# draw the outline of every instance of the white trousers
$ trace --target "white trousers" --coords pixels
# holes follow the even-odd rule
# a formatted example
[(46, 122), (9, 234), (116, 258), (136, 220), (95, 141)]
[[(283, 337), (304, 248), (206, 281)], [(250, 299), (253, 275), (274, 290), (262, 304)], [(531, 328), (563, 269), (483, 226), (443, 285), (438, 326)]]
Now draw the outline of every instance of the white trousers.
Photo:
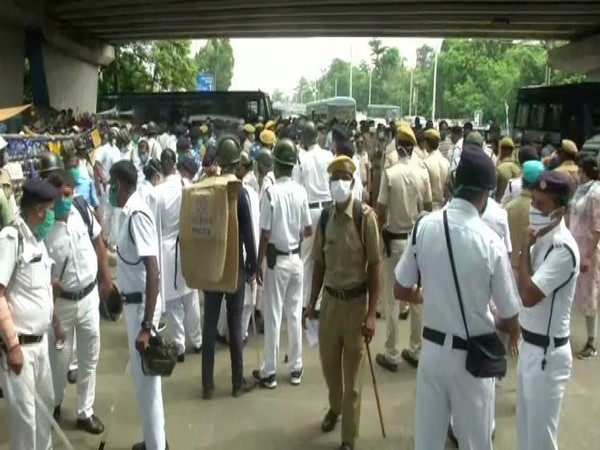
[[(165, 450), (166, 441), (165, 432), (165, 422), (163, 406), (161, 377), (144, 375), (142, 371), (141, 356), (135, 347), (135, 341), (139, 333), (144, 315), (145, 304), (139, 305), (125, 305), (125, 313), (130, 357), (131, 371), (143, 432), (143, 439), (146, 450)], [(161, 305), (157, 304), (153, 323), (157, 326), (162, 310)]]
[(272, 270), (267, 268), (264, 281), (264, 299), (263, 308), (265, 341), (264, 342), (264, 360), (261, 370), (261, 377), (267, 377), (276, 373), (279, 349), (280, 332), (283, 310), (286, 314), (288, 333), (288, 359), (290, 371), (300, 370), (303, 366), (302, 359), (302, 295), (303, 265), (299, 255), (294, 254), (287, 256), (278, 256), (276, 264)]
[[(242, 315), (242, 339), (248, 338), (247, 337), (252, 314), (256, 306), (258, 293), (258, 286), (256, 282), (251, 285), (246, 282), (244, 304)], [(228, 339), (229, 333), (227, 322), (226, 302), (221, 302), (221, 309), (217, 326), (218, 333)]]
[(518, 450), (558, 450), (558, 431), (561, 407), (566, 385), (571, 375), (572, 363), (572, 356), (569, 344), (555, 349), (552, 344), (547, 350), (545, 371), (541, 367), (544, 357), (542, 348), (523, 342), (520, 348), (517, 373), (518, 377), (517, 402), (517, 424)]
[[(41, 343), (22, 345), (23, 363), (22, 371), (19, 376), (7, 370), (7, 357), (4, 352), (0, 352), (1, 366), (0, 375), (1, 385), (5, 395), (8, 423), (8, 429), (10, 434), (9, 445), (9, 450), (50, 450), (52, 446), (51, 428), (49, 417), (54, 407), (54, 401), (51, 370), (48, 355), (48, 341), (46, 335)], [(34, 395), (34, 388), (43, 404), (37, 402)]]
[[(310, 209), (311, 218), (313, 226), (313, 232), (311, 236), (303, 238), (301, 245), (301, 251), (304, 275), (303, 280), (303, 307), (307, 306), (310, 300), (312, 285), (312, 281), (314, 265), (313, 253), (314, 243), (314, 238), (321, 214), (322, 208)], [(316, 310), (320, 309), (321, 295), (320, 293), (317, 303)]]
[(61, 350), (55, 349), (55, 338), (52, 329), (49, 334), (49, 352), (51, 365), (56, 406), (60, 406), (63, 402), (66, 384), (66, 377), (74, 350), (75, 338), (78, 342), (77, 348), (79, 364), (77, 379), (77, 419), (86, 419), (92, 416), (95, 397), (96, 379), (96, 372), (100, 351), (99, 295), (97, 287), (81, 301), (74, 301), (58, 298), (55, 304), (58, 316), (66, 335), (65, 347)]
[(451, 349), (452, 339), (447, 337), (443, 346), (424, 340), (421, 352), (417, 376), (417, 391), (415, 415), (415, 450), (444, 450), (447, 430), (451, 414), (453, 417), (454, 433), (458, 440), (460, 450), (492, 450), (492, 426), (494, 414), (494, 380), (490, 378), (475, 378), (465, 370), (466, 351)]
[(186, 332), (194, 348), (198, 348), (202, 346), (202, 334), (198, 290), (194, 291), (181, 297), (166, 301), (166, 310), (172, 339), (177, 346), (179, 354), (184, 354), (186, 349)]

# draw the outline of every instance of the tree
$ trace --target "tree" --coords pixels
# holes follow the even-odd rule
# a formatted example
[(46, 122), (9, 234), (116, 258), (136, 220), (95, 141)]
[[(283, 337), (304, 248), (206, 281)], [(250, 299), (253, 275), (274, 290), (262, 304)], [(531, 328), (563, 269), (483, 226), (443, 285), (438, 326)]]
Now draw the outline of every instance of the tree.
[(281, 90), (277, 89), (275, 89), (271, 95), (271, 99), (273, 103), (278, 102), (283, 102), (287, 101), (287, 99), (285, 95)]
[(190, 56), (191, 41), (167, 41), (151, 42), (134, 42), (124, 45), (120, 45), (115, 48), (115, 60), (109, 65), (101, 69), (99, 80), (99, 93), (132, 92), (175, 91), (194, 89), (196, 71), (193, 59)]
[(207, 44), (199, 50), (195, 57), (198, 72), (212, 74), (215, 80), (215, 90), (228, 90), (231, 85), (233, 75), (234, 61), (233, 49), (228, 38), (216, 38), (208, 40)]

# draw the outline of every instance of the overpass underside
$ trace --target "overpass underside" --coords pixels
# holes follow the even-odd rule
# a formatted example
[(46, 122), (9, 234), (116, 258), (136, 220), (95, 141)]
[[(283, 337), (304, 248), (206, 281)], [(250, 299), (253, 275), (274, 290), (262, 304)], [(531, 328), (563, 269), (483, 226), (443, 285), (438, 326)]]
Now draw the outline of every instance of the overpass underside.
[(458, 37), (571, 41), (569, 45), (557, 48), (550, 53), (550, 64), (558, 69), (600, 76), (600, 0), (539, 0), (519, 1), (473, 0), (444, 1), (440, 0), (264, 0), (256, 4), (242, 0), (0, 0), (0, 51), (2, 55), (2, 69), (0, 73), (0, 107), (16, 103), (22, 91), (23, 59), (26, 53), (34, 72), (35, 88), (45, 94), (50, 106), (64, 108), (69, 101), (76, 101), (75, 108), (81, 111), (95, 109), (95, 100), (98, 66), (108, 64), (115, 55), (111, 45), (137, 40), (178, 39), (197, 39), (217, 37), (246, 38), (323, 37)]

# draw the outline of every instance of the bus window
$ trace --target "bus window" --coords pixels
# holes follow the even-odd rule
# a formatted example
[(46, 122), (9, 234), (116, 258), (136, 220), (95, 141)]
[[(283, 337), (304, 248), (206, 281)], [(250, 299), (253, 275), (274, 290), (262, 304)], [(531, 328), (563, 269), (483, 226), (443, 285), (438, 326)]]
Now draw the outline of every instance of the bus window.
[(258, 101), (254, 100), (247, 102), (247, 116), (252, 117), (257, 117), (258, 115)]
[(518, 104), (517, 111), (515, 127), (522, 129), (526, 129), (528, 126), (528, 122), (530, 106), (529, 104), (522, 103)]
[(552, 103), (554, 104), (546, 104), (546, 116), (544, 122), (544, 130), (560, 131), (561, 127), (562, 104)]
[(531, 113), (529, 119), (528, 128), (535, 130), (544, 130), (544, 120), (546, 108), (546, 104), (542, 103), (539, 103), (531, 105)]

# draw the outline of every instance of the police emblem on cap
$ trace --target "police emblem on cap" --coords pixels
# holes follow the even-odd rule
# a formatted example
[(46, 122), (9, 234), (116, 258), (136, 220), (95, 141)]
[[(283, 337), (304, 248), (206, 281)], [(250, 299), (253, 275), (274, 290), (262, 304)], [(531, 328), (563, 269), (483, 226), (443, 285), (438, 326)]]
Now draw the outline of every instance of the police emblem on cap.
[(541, 180), (540, 183), (540, 188), (541, 190), (545, 190), (547, 186), (547, 184), (545, 180)]

